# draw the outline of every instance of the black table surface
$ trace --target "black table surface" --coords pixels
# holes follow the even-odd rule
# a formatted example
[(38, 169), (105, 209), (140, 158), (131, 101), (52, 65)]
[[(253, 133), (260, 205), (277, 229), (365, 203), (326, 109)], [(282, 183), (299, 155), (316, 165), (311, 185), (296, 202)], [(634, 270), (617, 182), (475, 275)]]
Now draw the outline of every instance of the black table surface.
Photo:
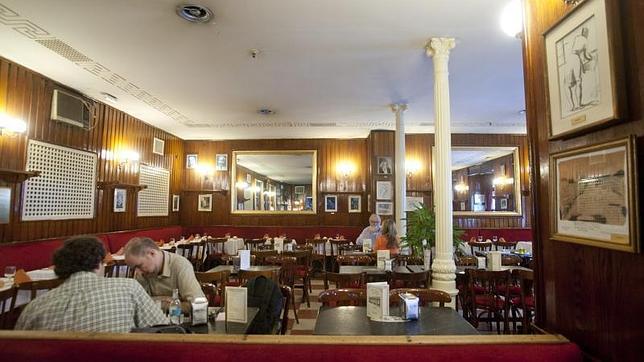
[[(252, 271), (279, 271), (281, 267), (274, 265), (253, 265), (243, 270)], [(233, 265), (220, 265), (207, 271), (208, 272), (214, 272), (229, 271), (233, 275), (237, 274), (238, 269), (236, 270)]]
[[(454, 310), (446, 307), (422, 307), (420, 313), (420, 318), (414, 321), (394, 322), (383, 322), (371, 321), (366, 314), (366, 307), (342, 306), (344, 307), (321, 307), (315, 324), (314, 335), (413, 335), (476, 335), (480, 333)], [(391, 312), (398, 309), (394, 307)]]
[(192, 326), (188, 324), (182, 325), (190, 331), (197, 334), (245, 334), (260, 308), (251, 307), (247, 307), (247, 322), (243, 323), (220, 321), (211, 321), (206, 325), (202, 325)]
[[(377, 266), (372, 265), (370, 266), (353, 266), (341, 265), (339, 268), (339, 274), (345, 274), (347, 273), (351, 274), (356, 273), (360, 273), (364, 272), (368, 274), (381, 274), (383, 275), (387, 273), (385, 270), (378, 269)], [(393, 268), (393, 271), (400, 273), (412, 273), (425, 271), (422, 265), (408, 265), (406, 266), (398, 266)]]

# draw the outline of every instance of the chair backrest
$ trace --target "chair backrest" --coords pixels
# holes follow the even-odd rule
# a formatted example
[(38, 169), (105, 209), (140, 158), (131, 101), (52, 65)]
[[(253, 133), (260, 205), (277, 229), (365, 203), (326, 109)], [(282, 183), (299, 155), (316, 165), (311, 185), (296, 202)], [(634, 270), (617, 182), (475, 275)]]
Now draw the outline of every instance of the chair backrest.
[(224, 245), (227, 241), (227, 238), (209, 238), (206, 242), (206, 246), (207, 254), (210, 255), (220, 255), (224, 253)]
[(398, 295), (402, 293), (410, 293), (416, 295), (419, 299), (419, 304), (422, 306), (435, 302), (439, 303), (439, 307), (444, 307), (446, 303), (451, 303), (451, 296), (447, 293), (443, 291), (435, 289), (404, 288), (399, 288), (390, 290), (390, 305), (394, 306), (399, 304), (401, 300)]
[(412, 255), (399, 255), (395, 257), (395, 261), (396, 265), (402, 266), (411, 265), (424, 265), (424, 259), (422, 256)]
[(374, 262), (370, 255), (340, 255), (336, 257), (337, 265), (370, 265)]
[(476, 248), (480, 251), (491, 251), (492, 249), (492, 245), (493, 245), (491, 241), (487, 242), (486, 241), (480, 242), (474, 240), (470, 240), (468, 243), (470, 246), (472, 255), (475, 255), (475, 248)]
[(249, 280), (246, 286), (248, 290), (248, 307), (255, 307), (260, 309), (248, 329), (246, 334), (272, 334), (276, 332), (285, 303), (283, 294), (277, 283), (269, 278), (261, 275)]
[[(42, 290), (50, 290), (55, 288), (62, 284), (65, 280), (57, 278), (56, 279), (40, 280), (25, 282), (18, 285), (16, 287), (18, 291), (23, 290), (30, 291), (30, 300), (35, 299), (37, 295), (37, 291)], [(11, 309), (15, 308), (15, 298), (13, 299)]]
[(512, 250), (516, 248), (516, 246), (517, 242), (510, 242), (502, 240), (499, 240), (495, 243), (496, 245), (497, 250)]
[(266, 240), (262, 238), (257, 238), (255, 239), (245, 239), (244, 241), (246, 248), (247, 249), (252, 251), (255, 250), (261, 250), (265, 244)]
[(310, 267), (311, 263), (311, 250), (307, 249), (303, 250), (285, 251), (284, 251), (281, 256), (290, 257), (295, 257), (296, 259), (296, 264), (299, 265), (303, 266)]
[(276, 283), (280, 282), (279, 281), (279, 272), (276, 268), (275, 270), (264, 270), (258, 271), (240, 270), (238, 274), (241, 286), (252, 279), (262, 276), (269, 279)]
[(193, 244), (191, 243), (186, 243), (182, 244), (177, 244), (176, 247), (176, 253), (183, 256), (189, 260), (192, 260), (193, 256)]
[(324, 306), (332, 307), (339, 306), (366, 306), (366, 289), (345, 288), (343, 289), (331, 289), (321, 292), (319, 296), (319, 301)]
[(502, 271), (490, 271), (483, 269), (466, 269), (466, 277), (468, 281), (468, 289), (471, 296), (477, 295), (498, 296), (504, 297), (504, 300), (508, 300), (509, 295), (510, 273), (508, 270)]
[(456, 258), (455, 263), (458, 266), (478, 266), (478, 260), (476, 256), (464, 255), (465, 256), (460, 256)]
[(521, 289), (521, 294), (522, 302), (524, 301), (525, 297), (534, 296), (534, 289), (533, 291), (534, 283), (534, 272), (531, 270), (522, 270), (516, 269), (512, 271), (512, 277), (519, 282)]
[(125, 260), (114, 260), (108, 264), (105, 268), (105, 272), (104, 277), (120, 277), (133, 278), (134, 274), (134, 268), (129, 267), (125, 262)]
[(505, 266), (520, 266), (522, 262), (522, 258), (520, 256), (514, 255), (510, 255), (502, 254), (501, 257), (501, 264)]
[(200, 282), (205, 283), (214, 283), (218, 285), (223, 284), (227, 284), (229, 280), (230, 275), (230, 271), (226, 270), (225, 271), (213, 272), (195, 272), (196, 279)]
[(430, 270), (426, 270), (428, 271), (409, 273), (402, 273), (392, 272), (391, 275), (390, 284), (392, 288), (404, 287), (407, 288), (427, 288), (429, 285)]
[(284, 285), (280, 285), (280, 290), (282, 294), (283, 298), (283, 313), (280, 325), (279, 333), (282, 335), (286, 334), (288, 327), (289, 314), (288, 309), (288, 302), (290, 299), (293, 291), (290, 286)]
[(13, 326), (9, 324), (14, 321), (12, 321), (12, 313), (13, 309), (14, 301), (17, 295), (17, 289), (13, 286), (3, 291), (0, 291), (0, 329), (12, 329)]
[(278, 254), (276, 250), (264, 250), (254, 249), (256, 250), (251, 250), (251, 255), (255, 255), (256, 259), (256, 264), (254, 265), (264, 265), (265, 263), (265, 258), (270, 256), (274, 256)]
[(272, 256), (266, 257), (265, 262), (266, 265), (280, 265), (279, 280), (280, 285), (294, 286), (295, 281), (295, 277), (297, 265), (297, 258), (295, 257), (280, 255)]
[(341, 273), (326, 272), (325, 275), (324, 285), (325, 289), (329, 289), (329, 282), (335, 283), (335, 288), (339, 289), (350, 288), (364, 288), (365, 284), (366, 277), (364, 273)]

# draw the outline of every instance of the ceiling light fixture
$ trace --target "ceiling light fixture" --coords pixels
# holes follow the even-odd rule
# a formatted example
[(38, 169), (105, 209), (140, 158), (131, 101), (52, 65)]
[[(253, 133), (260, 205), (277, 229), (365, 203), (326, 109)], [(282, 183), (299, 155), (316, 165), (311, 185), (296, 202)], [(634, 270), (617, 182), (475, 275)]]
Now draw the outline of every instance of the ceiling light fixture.
[(190, 22), (195, 23), (206, 23), (210, 22), (213, 16), (213, 12), (208, 8), (204, 6), (200, 5), (192, 4), (185, 4), (177, 6), (176, 11), (179, 16), (184, 19)]
[(513, 37), (517, 37), (523, 29), (523, 18), (522, 5), (521, 0), (511, 0), (504, 8), (501, 14), (500, 21), (501, 29), (508, 35)]
[(273, 110), (269, 108), (260, 108), (257, 112), (258, 114), (267, 116), (272, 115), (274, 115), (276, 112)]
[(101, 92), (100, 94), (102, 95), (104, 100), (106, 101), (114, 104), (118, 102), (118, 98), (115, 96), (106, 92)]

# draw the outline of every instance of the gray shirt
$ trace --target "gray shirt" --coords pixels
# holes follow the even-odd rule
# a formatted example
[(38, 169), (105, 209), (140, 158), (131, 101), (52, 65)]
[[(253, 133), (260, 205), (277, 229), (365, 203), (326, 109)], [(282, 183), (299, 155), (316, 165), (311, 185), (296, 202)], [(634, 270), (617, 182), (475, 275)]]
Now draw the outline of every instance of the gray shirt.
[(358, 245), (362, 245), (364, 239), (370, 239), (373, 247), (374, 244), (375, 246), (375, 241), (378, 235), (380, 235), (380, 228), (373, 228), (370, 226), (366, 226), (356, 240), (356, 244)]

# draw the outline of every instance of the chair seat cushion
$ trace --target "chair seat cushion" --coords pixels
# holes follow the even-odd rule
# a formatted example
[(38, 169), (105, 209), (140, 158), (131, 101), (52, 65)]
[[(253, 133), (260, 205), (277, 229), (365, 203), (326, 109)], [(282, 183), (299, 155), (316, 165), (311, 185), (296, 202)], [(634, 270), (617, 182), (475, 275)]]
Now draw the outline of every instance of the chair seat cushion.
[[(535, 305), (534, 304), (534, 297), (532, 296), (526, 296), (525, 299), (525, 303), (527, 308), (530, 309), (534, 309)], [(520, 307), (521, 307), (521, 298), (519, 297), (515, 297), (510, 300), (510, 302), (514, 305)]]
[(503, 309), (505, 306), (505, 302), (503, 299), (490, 295), (476, 295), (475, 298), (475, 303), (477, 307)]

